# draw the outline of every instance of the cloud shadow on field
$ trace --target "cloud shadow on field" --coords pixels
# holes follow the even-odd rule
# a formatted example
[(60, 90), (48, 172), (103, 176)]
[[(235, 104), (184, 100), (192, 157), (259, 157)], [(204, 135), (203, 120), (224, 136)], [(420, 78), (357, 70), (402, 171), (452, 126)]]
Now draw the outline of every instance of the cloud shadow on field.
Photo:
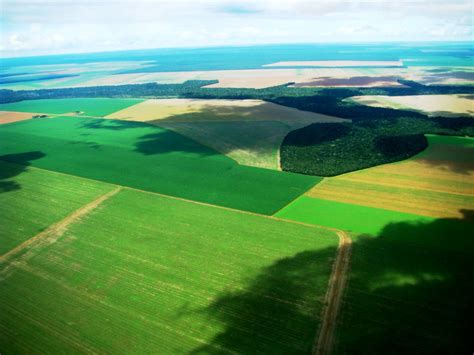
[[(21, 185), (12, 179), (26, 171), (32, 160), (36, 160), (41, 158), (45, 156), (45, 154), (39, 151), (32, 151), (30, 152), (4, 155), (0, 156), (0, 193), (8, 192), (20, 189)], [(5, 162), (15, 163), (13, 164), (3, 163)]]
[[(336, 331), (336, 353), (364, 354), (371, 353), (467, 353), (472, 350), (473, 305), (474, 287), (472, 283), (474, 264), (474, 210), (462, 210), (463, 219), (449, 218), (417, 223), (389, 223), (377, 237), (364, 235), (353, 238), (353, 249), (349, 276)], [(321, 250), (307, 251), (278, 261), (266, 268), (241, 291), (222, 293), (207, 307), (197, 311), (202, 312), (213, 321), (223, 325), (224, 329), (207, 344), (194, 349), (193, 353), (264, 353), (275, 354), (310, 353), (320, 321), (321, 300), (316, 297), (322, 281), (327, 282), (320, 272), (322, 262), (328, 263), (334, 256), (335, 247)]]

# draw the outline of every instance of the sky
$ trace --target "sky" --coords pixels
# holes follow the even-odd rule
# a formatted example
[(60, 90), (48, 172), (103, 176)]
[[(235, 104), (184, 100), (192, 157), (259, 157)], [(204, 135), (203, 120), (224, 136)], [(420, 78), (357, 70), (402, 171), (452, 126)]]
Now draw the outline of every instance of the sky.
[(192, 47), (286, 43), (357, 42), (457, 41), (473, 41), (474, 0), (250, 0), (36, 0), (0, 0), (0, 55), (4, 57), (67, 53), (76, 53), (133, 49), (177, 47)]

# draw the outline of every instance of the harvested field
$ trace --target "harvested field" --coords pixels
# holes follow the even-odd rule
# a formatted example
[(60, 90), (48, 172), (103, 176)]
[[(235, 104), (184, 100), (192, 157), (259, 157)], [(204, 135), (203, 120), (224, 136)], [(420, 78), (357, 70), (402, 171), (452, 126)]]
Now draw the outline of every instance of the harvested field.
[(0, 126), (0, 155), (7, 155), (2, 159), (17, 163), (16, 154), (37, 150), (40, 146), (43, 156), (31, 162), (30, 165), (65, 173), (207, 203), (265, 214), (271, 214), (305, 192), (321, 180), (317, 177), (281, 172), (239, 165), (220, 153), (174, 132), (144, 123), (104, 119), (73, 117), (57, 117), (53, 118), (29, 120)]
[(264, 65), (264, 67), (402, 67), (403, 63), (400, 61), (362, 61), (340, 60), (325, 60), (323, 61), (283, 61)]
[(474, 95), (411, 95), (409, 96), (357, 96), (346, 99), (357, 103), (374, 107), (379, 107), (411, 110), (434, 116), (446, 116), (446, 117), (463, 115), (466, 116), (474, 116)]
[(124, 189), (78, 220), (53, 244), (36, 246), (28, 251), (32, 257), (15, 260), (9, 264), (9, 276), (1, 281), (0, 312), (0, 344), (6, 353), (26, 353), (121, 352), (126, 348), (138, 353), (253, 353), (310, 353), (319, 323), (327, 286), (338, 243), (337, 233), (324, 229), (162, 197), (154, 194)]
[(8, 157), (0, 156), (0, 158), (15, 159), (24, 165), (13, 164), (0, 160), (0, 226), (0, 256), (8, 252), (14, 248), (63, 218), (73, 211), (112, 189), (110, 185), (73, 176), (68, 176), (25, 166), (42, 157), (42, 152), (33, 151), (28, 153), (18, 154)]
[(30, 119), (35, 115), (39, 113), (22, 112), (4, 111), (0, 111), (0, 124), (4, 124), (25, 120)]
[(124, 120), (143, 121), (177, 132), (226, 155), (235, 160), (240, 164), (279, 170), (279, 148), (284, 137), (291, 131), (313, 123), (332, 122), (341, 122), (348, 121), (336, 117), (307, 112), (259, 100), (210, 100), (188, 99), (162, 99), (158, 100), (148, 100), (112, 114), (106, 117)]
[(41, 112), (51, 114), (66, 114), (77, 111), (84, 115), (93, 116), (104, 116), (132, 105), (142, 102), (144, 100), (138, 99), (121, 99), (99, 98), (73, 98), (71, 99), (52, 99), (30, 100), (4, 104), (0, 104), (0, 110), (9, 111), (15, 111), (32, 113), (35, 112)]
[(474, 140), (470, 138), (433, 136), (427, 136), (430, 148), (415, 157), (406, 161), (379, 166), (326, 179), (307, 193), (308, 196), (327, 200), (393, 210), (437, 218), (461, 218), (463, 209), (474, 209)]

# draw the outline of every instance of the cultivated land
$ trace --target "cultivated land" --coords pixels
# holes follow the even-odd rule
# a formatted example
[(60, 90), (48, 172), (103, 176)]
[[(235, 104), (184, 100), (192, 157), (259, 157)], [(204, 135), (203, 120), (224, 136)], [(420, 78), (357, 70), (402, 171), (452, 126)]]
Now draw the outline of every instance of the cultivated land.
[(47, 99), (23, 101), (5, 104), (0, 104), (0, 111), (39, 112), (53, 114), (65, 114), (77, 112), (89, 116), (105, 116), (111, 113), (125, 108), (131, 105), (136, 104), (144, 100), (138, 99), (121, 99), (99, 98), (75, 98), (71, 99)]
[(428, 135), (429, 146), (425, 151), (406, 161), (378, 166), (326, 179), (308, 192), (306, 196), (327, 200), (422, 215), (435, 218), (462, 217), (461, 209), (474, 209), (474, 140), (470, 138), (437, 136)]
[(341, 118), (303, 111), (259, 100), (208, 100), (186, 99), (163, 99), (159, 100), (148, 100), (111, 114), (106, 118), (147, 122), (179, 133), (226, 155), (240, 164), (279, 170), (279, 148), (285, 136), (291, 131), (313, 123), (334, 122), (350, 122)]
[(434, 116), (445, 116), (449, 117), (463, 115), (470, 116), (474, 116), (474, 95), (411, 95), (409, 96), (358, 96), (347, 99), (353, 102), (374, 107), (382, 107), (387, 108), (411, 110)]
[(0, 124), (4, 124), (25, 120), (30, 119), (34, 116), (38, 113), (21, 112), (1, 111), (0, 112)]
[(3, 158), (12, 162), (18, 162), (17, 154), (39, 150), (42, 156), (30, 163), (34, 166), (93, 179), (208, 203), (266, 214), (272, 214), (309, 189), (322, 179), (315, 177), (242, 166), (215, 151), (174, 132), (142, 123), (77, 117), (57, 117), (18, 122), (0, 126), (0, 155), (9, 155)]
[(8, 263), (8, 274), (3, 273), (0, 309), (2, 316), (0, 340), (4, 352), (120, 352), (126, 349), (139, 353), (237, 352), (288, 353), (310, 352), (317, 331), (329, 277), (338, 242), (337, 234), (327, 230), (245, 213), (187, 202), (138, 191), (125, 189), (104, 199), (97, 207), (73, 222), (47, 242), (33, 245), (20, 257)]
[(14, 158), (24, 165), (13, 164), (0, 160), (0, 224), (3, 228), (0, 228), (0, 255), (5, 254), (42, 231), (52, 224), (57, 222), (78, 208), (112, 189), (109, 185), (95, 181), (87, 180), (72, 176), (66, 176), (43, 170), (27, 167), (33, 160), (41, 158), (42, 154), (36, 151), (29, 152), (8, 157), (0, 156), (0, 159), (7, 158)]

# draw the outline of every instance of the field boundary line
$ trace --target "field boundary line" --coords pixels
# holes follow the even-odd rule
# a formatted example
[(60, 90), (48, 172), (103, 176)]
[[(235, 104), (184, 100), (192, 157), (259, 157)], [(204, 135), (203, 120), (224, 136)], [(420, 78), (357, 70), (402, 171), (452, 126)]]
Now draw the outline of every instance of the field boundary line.
[(319, 328), (317, 336), (313, 345), (312, 355), (325, 355), (333, 353), (334, 339), (334, 333), (336, 328), (336, 324), (346, 283), (351, 254), (352, 241), (350, 237), (346, 232), (340, 230), (336, 232), (339, 237), (339, 244), (335, 262), (334, 262), (325, 299), (325, 305), (322, 312), (322, 321)]
[[(143, 193), (150, 194), (181, 201), (205, 206), (217, 208), (240, 213), (252, 215), (294, 224), (303, 225), (309, 227), (323, 229), (338, 232), (339, 230), (334, 228), (287, 219), (274, 216), (274, 215), (305, 194), (302, 194), (294, 199), (277, 211), (272, 215), (267, 215), (249, 211), (236, 209), (229, 207), (217, 205), (199, 201), (191, 200), (184, 198), (151, 191), (144, 190), (127, 186), (89, 178), (42, 168), (29, 165), (24, 165), (13, 162), (2, 160), (9, 164), (13, 164), (27, 167), (29, 169), (45, 171), (55, 174), (72, 177), (89, 181), (102, 183), (106, 185), (113, 186), (126, 190), (137, 191)], [(1, 261), (1, 255), (0, 257), (0, 263)]]
[[(118, 187), (102, 195), (90, 202), (75, 210), (67, 216), (58, 222), (53, 224), (43, 231), (37, 234), (6, 253), (0, 256), (0, 264), (7, 264), (5, 268), (0, 271), (0, 280), (4, 279), (8, 271), (14, 262), (19, 262), (27, 260), (32, 256), (29, 252), (36, 247), (43, 245), (52, 244), (66, 232), (69, 226), (76, 222), (76, 221), (89, 213), (105, 201), (122, 190), (122, 187)], [(21, 256), (15, 260), (15, 257), (21, 254)]]

